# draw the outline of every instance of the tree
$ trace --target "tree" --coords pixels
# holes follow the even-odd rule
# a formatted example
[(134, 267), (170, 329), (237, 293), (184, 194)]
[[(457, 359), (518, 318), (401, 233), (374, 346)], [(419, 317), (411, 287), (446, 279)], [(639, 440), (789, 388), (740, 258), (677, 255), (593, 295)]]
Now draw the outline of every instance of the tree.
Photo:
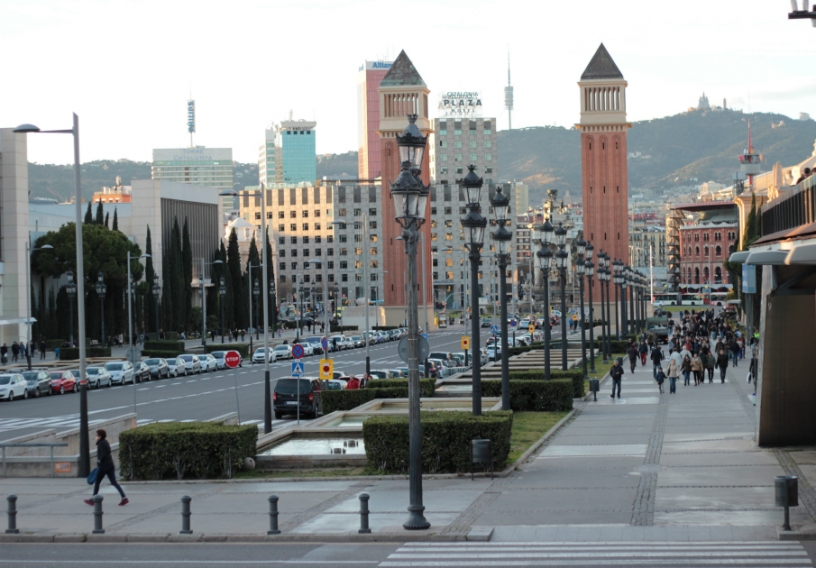
[(108, 227), (109, 229), (109, 212), (107, 212), (105, 213), (104, 224), (107, 229)]
[[(272, 248), (269, 236), (269, 228), (267, 225), (265, 238), (266, 240), (266, 257), (263, 261), (267, 264), (268, 270), (267, 274), (269, 281), (267, 284), (271, 287), (275, 284), (276, 280), (274, 274), (274, 264), (272, 261)], [(268, 302), (270, 327), (273, 332), (276, 330), (277, 318), (278, 311), (277, 306), (278, 300), (276, 299), (281, 297), (280, 292), (275, 295), (270, 295)]]
[(92, 206), (91, 202), (88, 202), (88, 205), (84, 219), (84, 223), (89, 224), (93, 223), (93, 219)]
[(152, 293), (152, 289), (155, 272), (153, 267), (152, 248), (152, 239), (149, 225), (148, 224), (145, 245), (145, 253), (150, 256), (146, 259), (145, 268), (145, 278), (147, 286), (146, 295), (146, 303), (145, 331), (156, 331), (160, 325), (158, 321), (153, 324), (147, 323), (153, 321), (155, 310), (155, 299)]
[(118, 213), (116, 208), (115, 207), (112, 225), (112, 230), (116, 231), (120, 230), (118, 228)]
[(182, 259), (183, 279), (185, 302), (184, 301), (185, 317), (184, 323), (186, 328), (193, 329), (201, 326), (195, 326), (192, 319), (193, 311), (192, 303), (194, 292), (192, 288), (193, 272), (193, 256), (189, 228), (187, 218), (185, 218), (183, 226), (182, 245)]
[(229, 318), (227, 318), (230, 324), (239, 328), (243, 328), (247, 327), (247, 299), (242, 284), (243, 278), (241, 266), (240, 252), (236, 231), (233, 229), (229, 237), (227, 249), (227, 269), (230, 279), (230, 283), (228, 287), (228, 295), (232, 298), (233, 308)]
[(182, 254), (182, 238), (177, 218), (175, 217), (171, 233), (170, 248), (170, 253), (168, 261), (168, 272), (165, 273), (170, 281), (170, 288), (172, 296), (172, 314), (171, 318), (172, 326), (167, 329), (177, 330), (181, 330), (185, 327), (186, 307), (186, 300)]
[(104, 222), (104, 212), (102, 200), (97, 203), (96, 216), (94, 222), (97, 224), (102, 225)]

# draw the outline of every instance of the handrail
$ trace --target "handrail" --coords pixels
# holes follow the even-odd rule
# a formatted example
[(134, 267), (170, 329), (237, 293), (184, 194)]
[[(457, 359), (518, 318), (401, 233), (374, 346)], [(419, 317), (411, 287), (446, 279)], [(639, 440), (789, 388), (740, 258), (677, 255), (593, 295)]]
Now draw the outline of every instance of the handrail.
[(6, 447), (50, 447), (51, 477), (54, 478), (54, 447), (65, 447), (69, 445), (68, 443), (0, 443), (0, 448), (2, 451), (2, 462), (3, 478), (7, 477), (6, 472)]

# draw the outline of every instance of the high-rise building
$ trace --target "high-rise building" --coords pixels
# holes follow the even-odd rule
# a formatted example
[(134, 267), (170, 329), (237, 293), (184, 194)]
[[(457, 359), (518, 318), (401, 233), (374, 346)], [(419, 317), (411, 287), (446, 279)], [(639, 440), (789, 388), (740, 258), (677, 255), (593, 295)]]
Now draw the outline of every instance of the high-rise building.
[(432, 119), (433, 138), (433, 146), (429, 148), (431, 163), (430, 175), (433, 182), (441, 185), (454, 184), (466, 175), (468, 165), (475, 165), (477, 174), (484, 178), (486, 184), (493, 183), (499, 179), (497, 168), (498, 160), (496, 138), (496, 119), (476, 117), (461, 118), (451, 117)]
[(303, 183), (314, 184), (317, 178), (316, 167), (316, 121), (290, 120), (282, 121), (265, 131), (265, 144), (260, 147), (259, 158), (259, 180), (266, 185), (270, 185), (274, 183), (292, 185)]
[(376, 61), (367, 61), (359, 67), (358, 78), (358, 178), (363, 179), (374, 179), (380, 176), (380, 141), (378, 132), (380, 120), (380, 110), (379, 89), (380, 83), (394, 62), (378, 60)]
[[(170, 149), (154, 149), (151, 176), (153, 180), (167, 180), (176, 182), (216, 188), (221, 191), (233, 189), (233, 164), (231, 148), (207, 148), (203, 146), (197, 146), (192, 148)], [(224, 212), (236, 210), (235, 197), (221, 197)]]
[(575, 126), (581, 131), (583, 216), (584, 222), (583, 238), (592, 243), (596, 252), (605, 251), (613, 259), (619, 259), (625, 262), (629, 257), (628, 208), (627, 132), (631, 125), (626, 118), (626, 80), (602, 43), (582, 75), (579, 84), (581, 103), (580, 123)]

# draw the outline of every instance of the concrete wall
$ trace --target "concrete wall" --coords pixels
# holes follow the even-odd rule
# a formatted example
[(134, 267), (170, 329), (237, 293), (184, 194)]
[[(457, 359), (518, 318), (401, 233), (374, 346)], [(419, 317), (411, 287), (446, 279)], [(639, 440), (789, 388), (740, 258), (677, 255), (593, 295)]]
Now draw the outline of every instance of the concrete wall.
[[(778, 446), (816, 443), (816, 391), (813, 380), (814, 337), (816, 337), (816, 320), (813, 316), (816, 305), (813, 294), (780, 296), (772, 294), (774, 273), (779, 274), (780, 270), (776, 267), (766, 267), (763, 271), (761, 317), (760, 325), (761, 347), (759, 360), (757, 400), (757, 441), (760, 446)], [(795, 275), (793, 267), (784, 267), (786, 279)], [(739, 373), (748, 373), (745, 367)]]

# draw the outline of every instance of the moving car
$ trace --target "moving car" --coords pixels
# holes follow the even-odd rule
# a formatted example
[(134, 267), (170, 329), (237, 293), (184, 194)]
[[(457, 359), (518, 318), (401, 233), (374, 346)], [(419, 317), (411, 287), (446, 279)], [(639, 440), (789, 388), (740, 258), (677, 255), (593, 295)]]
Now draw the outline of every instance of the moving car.
[[(109, 387), (111, 386), (112, 382), (110, 373), (103, 367), (93, 366), (86, 368), (86, 373), (88, 376), (88, 384), (89, 388), (99, 388), (103, 385)], [(75, 375), (78, 377), (78, 370)]]
[(22, 398), (27, 399), (29, 395), (28, 393), (27, 380), (20, 374), (4, 374), (0, 376), (0, 400), (6, 400), (11, 401), (17, 398)]
[(148, 358), (144, 362), (150, 370), (151, 379), (154, 378), (158, 379), (167, 378), (170, 376), (171, 372), (166, 360), (162, 358)]
[(50, 385), (50, 379), (47, 371), (41, 370), (32, 370), (30, 371), (24, 371), (22, 374), (26, 382), (29, 396), (39, 397), (43, 394), (51, 395), (52, 391)]
[(487, 347), (487, 357), (489, 361), (498, 361), (501, 357), (501, 348), (499, 344), (493, 344)]
[(132, 364), (127, 361), (123, 361), (119, 362), (111, 362), (106, 364), (105, 369), (111, 374), (111, 383), (124, 385), (125, 383), (134, 383), (134, 369)]
[(282, 344), (275, 347), (273, 351), (276, 359), (292, 359), (292, 346), (287, 344)]
[(168, 367), (170, 376), (177, 377), (181, 375), (185, 376), (187, 375), (186, 368), (186, 363), (183, 361), (175, 358), (171, 358), (165, 360)]
[(321, 381), (314, 378), (284, 378), (278, 380), (275, 386), (273, 394), (273, 405), (275, 418), (280, 419), (284, 413), (290, 414), (295, 413), (300, 409), (300, 416), (314, 418), (323, 411), (320, 397), (321, 389)]
[[(265, 348), (261, 347), (254, 352), (251, 359), (252, 363), (264, 363), (264, 356)], [(274, 349), (270, 349), (269, 354), (269, 362), (277, 362), (277, 355)]]
[(176, 357), (177, 362), (183, 361), (186, 366), (186, 374), (200, 374), (202, 371), (201, 363), (197, 355), (187, 354), (181, 354)]
[(49, 377), (51, 382), (51, 386), (52, 392), (57, 392), (60, 394), (65, 394), (65, 392), (77, 392), (79, 389), (79, 385), (74, 376), (70, 371), (54, 371), (49, 373)]

